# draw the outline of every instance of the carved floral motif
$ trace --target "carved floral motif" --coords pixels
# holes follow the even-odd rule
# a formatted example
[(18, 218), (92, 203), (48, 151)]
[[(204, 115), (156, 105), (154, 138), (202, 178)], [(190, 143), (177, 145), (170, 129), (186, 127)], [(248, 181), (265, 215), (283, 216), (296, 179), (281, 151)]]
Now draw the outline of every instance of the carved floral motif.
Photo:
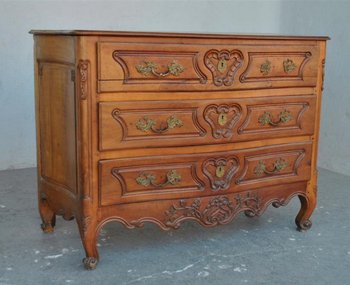
[(78, 66), (79, 74), (80, 82), (79, 80), (80, 93), (80, 97), (83, 101), (84, 100), (87, 98), (88, 86), (88, 77), (89, 61), (87, 60), (80, 60)]
[(180, 200), (178, 206), (174, 205), (168, 210), (166, 212), (166, 217), (165, 224), (170, 227), (177, 228), (180, 226), (181, 221), (188, 219), (193, 219), (205, 226), (213, 226), (226, 224), (232, 220), (236, 214), (244, 210), (248, 210), (255, 214), (259, 213), (261, 207), (259, 198), (256, 193), (249, 192), (243, 197), (239, 194), (235, 195), (234, 201), (229, 200), (229, 198), (225, 196), (219, 196), (211, 199), (203, 209), (202, 203), (200, 198), (194, 199), (192, 204), (188, 205), (186, 200)]

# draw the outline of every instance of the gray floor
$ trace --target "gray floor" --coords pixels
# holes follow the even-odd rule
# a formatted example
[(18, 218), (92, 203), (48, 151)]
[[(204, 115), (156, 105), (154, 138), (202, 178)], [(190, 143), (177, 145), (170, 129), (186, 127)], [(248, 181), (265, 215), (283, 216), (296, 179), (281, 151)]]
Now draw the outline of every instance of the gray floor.
[(0, 172), (0, 284), (166, 284), (306, 284), (350, 284), (350, 202), (350, 177), (322, 170), (319, 176), (319, 204), (313, 216), (313, 228), (305, 234), (295, 231), (294, 218), (299, 208), (299, 199), (292, 200), (288, 206), (277, 209), (270, 207), (263, 216), (257, 219), (250, 219), (242, 215), (229, 225), (206, 230), (194, 223), (187, 223), (177, 231), (163, 232), (153, 225), (147, 225), (145, 228), (131, 231), (118, 224), (109, 224), (102, 231), (98, 244), (100, 253), (102, 259), (97, 269), (89, 272), (84, 270), (81, 261), (84, 254), (75, 221), (67, 222), (58, 217), (55, 234), (43, 234), (39, 228), (40, 220), (37, 212), (36, 197), (36, 178), (35, 169), (29, 169), (5, 171)]

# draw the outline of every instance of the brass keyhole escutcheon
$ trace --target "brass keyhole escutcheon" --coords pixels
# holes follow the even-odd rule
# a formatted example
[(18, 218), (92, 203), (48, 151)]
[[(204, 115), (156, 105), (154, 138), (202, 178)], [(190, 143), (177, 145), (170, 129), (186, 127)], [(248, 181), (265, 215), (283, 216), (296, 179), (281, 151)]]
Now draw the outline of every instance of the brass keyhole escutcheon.
[(227, 66), (227, 61), (225, 59), (221, 59), (218, 63), (218, 67), (217, 67), (220, 72), (224, 72), (226, 70)]
[(216, 171), (216, 176), (219, 178), (223, 177), (225, 173), (225, 166), (221, 165), (219, 166), (217, 166)]
[(222, 112), (219, 114), (218, 121), (219, 125), (224, 126), (226, 124), (227, 120), (227, 113)]

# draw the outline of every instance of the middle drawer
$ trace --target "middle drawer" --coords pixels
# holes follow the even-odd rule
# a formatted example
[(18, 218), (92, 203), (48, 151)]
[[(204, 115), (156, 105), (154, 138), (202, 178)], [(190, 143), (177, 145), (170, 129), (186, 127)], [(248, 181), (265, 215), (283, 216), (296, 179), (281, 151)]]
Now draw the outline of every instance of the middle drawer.
[(300, 96), (272, 97), (231, 99), (199, 100), (169, 101), (146, 101), (124, 102), (99, 102), (99, 151), (134, 148), (199, 145), (236, 142), (242, 141), (257, 140), (289, 136), (308, 135), (313, 134), (315, 110), (315, 95), (304, 95)]

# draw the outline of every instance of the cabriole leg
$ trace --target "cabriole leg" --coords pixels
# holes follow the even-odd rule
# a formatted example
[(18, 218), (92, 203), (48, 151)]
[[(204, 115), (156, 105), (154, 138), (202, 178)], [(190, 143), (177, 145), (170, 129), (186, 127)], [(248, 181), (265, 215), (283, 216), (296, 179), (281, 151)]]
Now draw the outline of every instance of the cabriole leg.
[(299, 198), (301, 203), (301, 208), (295, 220), (297, 227), (298, 230), (301, 231), (309, 230), (311, 228), (312, 224), (313, 223), (309, 220), (316, 206), (316, 200), (314, 196), (311, 196), (307, 198), (299, 194)]
[(96, 243), (96, 228), (92, 223), (89, 217), (85, 217), (85, 218), (80, 219), (80, 221), (77, 219), (83, 245), (85, 250), (86, 256), (82, 261), (83, 261), (84, 266), (87, 270), (91, 270), (95, 269), (97, 265), (99, 260), (99, 256)]

